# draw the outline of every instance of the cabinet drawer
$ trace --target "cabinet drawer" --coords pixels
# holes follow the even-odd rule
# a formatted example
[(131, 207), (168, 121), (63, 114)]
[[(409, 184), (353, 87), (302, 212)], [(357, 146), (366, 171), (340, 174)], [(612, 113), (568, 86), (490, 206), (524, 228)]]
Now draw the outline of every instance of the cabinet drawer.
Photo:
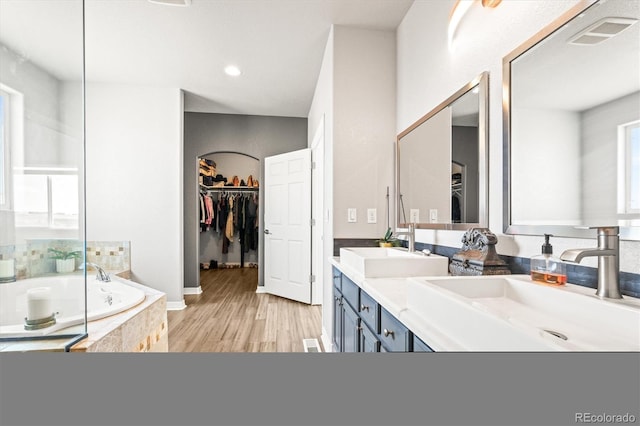
[(360, 300), (359, 296), (360, 292), (360, 288), (352, 281), (344, 275), (342, 277), (342, 293), (345, 300), (357, 311), (359, 308), (359, 304)]
[(360, 292), (360, 303), (359, 307), (360, 315), (364, 322), (376, 333), (380, 333), (379, 306), (377, 302), (362, 289)]
[(416, 352), (434, 352), (432, 348), (431, 348), (423, 341), (414, 334), (413, 337), (413, 351)]
[(341, 292), (342, 291), (341, 282), (341, 278), (342, 274), (341, 273), (337, 268), (333, 267), (332, 269), (333, 281), (333, 285), (337, 290)]
[(390, 352), (405, 352), (410, 351), (410, 331), (398, 320), (383, 308), (381, 308), (380, 321), (381, 325), (380, 340), (383, 346)]

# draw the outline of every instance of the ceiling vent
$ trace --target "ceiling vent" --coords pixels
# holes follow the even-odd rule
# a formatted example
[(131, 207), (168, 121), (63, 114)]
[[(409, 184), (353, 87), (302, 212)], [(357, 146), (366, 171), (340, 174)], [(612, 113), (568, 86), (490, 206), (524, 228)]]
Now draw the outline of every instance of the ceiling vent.
[(148, 0), (149, 2), (157, 4), (172, 6), (177, 6), (186, 7), (191, 5), (191, 0)]
[(569, 44), (580, 45), (594, 45), (613, 37), (632, 25), (637, 22), (637, 19), (627, 18), (617, 18), (607, 17), (597, 22), (573, 36), (568, 42)]

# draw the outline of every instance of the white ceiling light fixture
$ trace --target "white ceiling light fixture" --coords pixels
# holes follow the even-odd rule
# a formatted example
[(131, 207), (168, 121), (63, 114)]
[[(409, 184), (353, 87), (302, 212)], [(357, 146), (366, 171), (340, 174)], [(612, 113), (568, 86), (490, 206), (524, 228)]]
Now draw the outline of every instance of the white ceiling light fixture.
[(192, 0), (147, 0), (151, 3), (155, 3), (156, 4), (172, 6), (187, 7), (191, 5)]
[(448, 44), (449, 50), (453, 50), (453, 42), (456, 31), (462, 19), (472, 5), (475, 0), (457, 0), (453, 7), (449, 17), (448, 34)]
[(224, 70), (227, 75), (234, 77), (240, 76), (242, 72), (241, 71), (237, 66), (233, 65), (227, 65)]

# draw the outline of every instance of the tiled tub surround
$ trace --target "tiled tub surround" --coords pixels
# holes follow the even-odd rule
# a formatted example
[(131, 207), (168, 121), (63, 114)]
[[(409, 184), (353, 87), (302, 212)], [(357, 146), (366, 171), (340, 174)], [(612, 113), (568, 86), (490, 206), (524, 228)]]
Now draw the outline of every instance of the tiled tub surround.
[[(165, 293), (131, 282), (132, 285), (141, 289), (145, 292), (145, 300), (140, 304), (128, 310), (118, 314), (88, 323), (88, 337), (73, 346), (70, 352), (168, 352), (168, 329), (166, 303), (166, 297)], [(128, 280), (130, 274), (117, 274)]]
[[(70, 251), (83, 251), (83, 245), (82, 241), (61, 239), (53, 240), (29, 240), (27, 244), (0, 246), (0, 260), (7, 259), (15, 259), (16, 279), (25, 279), (55, 273), (55, 260), (50, 258), (48, 248), (62, 249)], [(110, 271), (130, 271), (130, 241), (86, 241), (86, 253), (87, 261), (95, 263)], [(76, 268), (80, 267), (81, 259), (76, 259)]]
[[(91, 321), (87, 324), (87, 337), (69, 348), (70, 352), (168, 352), (168, 342), (166, 304), (166, 297), (164, 293), (136, 283), (130, 280), (130, 272), (124, 272), (116, 275), (128, 280), (128, 284), (142, 290), (145, 294), (145, 299), (139, 304), (125, 311), (99, 320)], [(44, 339), (46, 340), (6, 341), (0, 342), (0, 352), (49, 351), (64, 351), (68, 343), (68, 339)], [(68, 328), (70, 334), (75, 333), (79, 335), (83, 333), (83, 325)]]
[[(576, 264), (567, 263), (567, 268), (568, 282), (579, 285), (595, 289), (597, 288), (597, 268), (589, 267)], [(620, 272), (620, 281), (621, 291), (623, 295), (640, 298), (640, 274), (636, 274), (627, 272)], [(501, 255), (498, 256), (508, 264), (509, 269), (512, 274), (530, 274), (530, 258)], [(373, 247), (377, 246), (376, 240), (362, 239), (334, 239), (334, 256), (339, 256), (340, 247)], [(448, 257), (450, 259), (461, 249), (459, 248), (415, 242), (416, 251), (427, 249), (436, 254)]]

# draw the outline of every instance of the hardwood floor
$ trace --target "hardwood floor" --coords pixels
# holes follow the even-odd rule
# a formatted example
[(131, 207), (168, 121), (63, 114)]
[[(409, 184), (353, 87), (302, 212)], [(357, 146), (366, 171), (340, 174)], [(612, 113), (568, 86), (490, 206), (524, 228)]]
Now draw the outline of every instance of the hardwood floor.
[(258, 270), (254, 268), (239, 268), (235, 269), (218, 269), (201, 271), (201, 285), (203, 293), (199, 295), (185, 295), (187, 309), (168, 312), (169, 352), (304, 352), (302, 339), (316, 338), (321, 346), (321, 306), (312, 306), (267, 294), (257, 294)]

